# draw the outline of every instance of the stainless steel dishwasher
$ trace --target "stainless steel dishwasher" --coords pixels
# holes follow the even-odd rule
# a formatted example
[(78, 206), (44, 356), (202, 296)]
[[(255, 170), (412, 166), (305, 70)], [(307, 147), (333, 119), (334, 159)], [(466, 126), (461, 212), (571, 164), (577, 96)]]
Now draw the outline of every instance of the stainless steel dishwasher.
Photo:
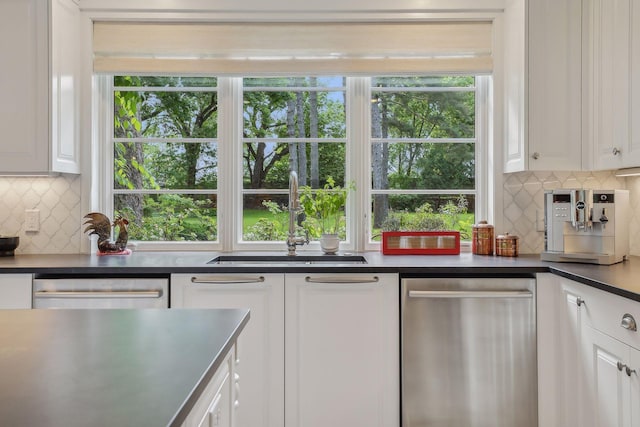
[(537, 379), (536, 354), (535, 280), (527, 278), (404, 278), (401, 291), (402, 427), (537, 427)]

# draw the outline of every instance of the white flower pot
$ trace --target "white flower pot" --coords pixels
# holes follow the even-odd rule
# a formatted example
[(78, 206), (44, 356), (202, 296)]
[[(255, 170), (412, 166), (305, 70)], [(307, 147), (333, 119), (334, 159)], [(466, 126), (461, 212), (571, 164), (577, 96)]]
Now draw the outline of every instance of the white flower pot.
[(339, 244), (340, 240), (337, 234), (322, 234), (320, 240), (320, 244), (322, 251), (326, 254), (334, 254), (338, 252), (339, 248)]

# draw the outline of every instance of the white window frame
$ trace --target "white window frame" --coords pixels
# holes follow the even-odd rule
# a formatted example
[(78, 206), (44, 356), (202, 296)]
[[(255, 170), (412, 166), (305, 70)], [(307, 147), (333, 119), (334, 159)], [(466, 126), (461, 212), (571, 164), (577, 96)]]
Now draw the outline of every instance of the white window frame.
[[(147, 242), (141, 241), (131, 242), (137, 250), (154, 251), (234, 251), (238, 250), (275, 251), (286, 251), (286, 242), (252, 242), (242, 241), (242, 213), (243, 205), (242, 176), (243, 93), (241, 77), (218, 77), (218, 189), (217, 202), (218, 242)], [(347, 208), (347, 240), (340, 243), (340, 251), (380, 251), (380, 243), (369, 241), (371, 185), (370, 119), (371, 77), (348, 77), (346, 84), (346, 120), (347, 132), (345, 181), (354, 181), (357, 190), (349, 195)], [(98, 112), (94, 117), (94, 140), (100, 148), (92, 163), (97, 167), (100, 184), (96, 203), (100, 210), (108, 215), (113, 213), (113, 148), (110, 142), (113, 132), (113, 97), (112, 76), (94, 76), (94, 91)], [(491, 152), (490, 127), (492, 120), (492, 76), (476, 76), (476, 162), (475, 219), (489, 218), (488, 194)], [(320, 250), (318, 241), (297, 248), (299, 252)], [(470, 250), (470, 245), (463, 243), (463, 250)]]
[[(236, 164), (239, 169), (231, 178), (234, 182), (234, 188), (233, 195), (237, 196), (234, 205), (238, 214), (227, 212), (228, 215), (240, 217), (243, 212), (243, 196), (248, 193), (243, 187), (243, 145), (245, 140), (242, 136), (244, 123), (242, 110), (243, 98), (242, 78), (237, 78), (240, 86), (239, 97), (237, 101), (240, 106), (241, 111), (239, 127), (240, 131), (238, 138), (234, 140), (234, 153), (237, 157), (226, 160), (232, 163)], [(234, 225), (235, 238), (230, 245), (233, 250), (256, 250), (275, 251), (287, 249), (285, 241), (246, 241), (242, 239), (243, 235), (242, 222)], [(351, 150), (349, 119), (347, 109), (346, 128), (346, 137), (345, 182), (350, 181), (348, 154)], [(340, 250), (353, 250), (354, 246), (352, 238), (352, 228), (347, 220), (346, 229), (346, 239), (340, 242)], [(296, 247), (296, 252), (321, 251), (319, 241), (310, 241), (310, 243)], [(293, 89), (308, 90), (308, 88), (270, 87), (265, 90), (276, 91), (289, 91)], [(345, 102), (348, 108), (350, 104), (348, 87), (345, 93)], [(327, 87), (329, 88), (319, 88), (318, 91), (334, 91), (341, 88)], [(346, 219), (350, 216), (349, 206), (346, 206)], [(288, 194), (288, 188), (281, 193)], [(349, 194), (349, 199), (353, 198), (353, 194)], [(309, 142), (309, 137), (304, 139)], [(288, 77), (286, 75), (277, 77)]]
[[(114, 172), (113, 166), (114, 142), (120, 139), (113, 136), (114, 111), (113, 98), (114, 87), (113, 82), (113, 76), (95, 76), (97, 85), (102, 101), (100, 107), (103, 111), (104, 121), (100, 121), (97, 126), (102, 127), (99, 133), (102, 158), (99, 167), (102, 172), (101, 186), (102, 192), (100, 199), (102, 203), (102, 211), (112, 219), (114, 214), (114, 195), (124, 193), (113, 188)], [(209, 251), (222, 249), (221, 239), (219, 234), (220, 226), (220, 215), (217, 211), (218, 233), (218, 241), (138, 241), (130, 240), (129, 245), (136, 250), (153, 251), (187, 250), (192, 251)], [(141, 194), (216, 194), (219, 205), (219, 199), (221, 192), (219, 184), (216, 190), (206, 191), (192, 190), (188, 189), (153, 191), (140, 190), (135, 192)], [(140, 90), (166, 91), (168, 90), (179, 91), (179, 88), (169, 88), (155, 87), (151, 88), (141, 87)], [(204, 142), (216, 141), (220, 150), (220, 134), (218, 137), (203, 139)], [(220, 92), (217, 86), (213, 91)], [(175, 142), (180, 142), (180, 139), (175, 139)]]
[[(468, 142), (474, 142), (475, 154), (475, 190), (414, 190), (405, 194), (433, 195), (442, 193), (449, 194), (455, 193), (475, 196), (475, 209), (474, 213), (476, 222), (488, 217), (488, 207), (487, 201), (488, 183), (487, 174), (491, 170), (488, 166), (489, 158), (489, 119), (491, 115), (490, 107), (491, 81), (491, 76), (480, 75), (475, 77), (475, 132), (475, 138), (464, 139)], [(359, 175), (367, 191), (366, 198), (359, 203), (359, 207), (363, 210), (360, 217), (364, 226), (362, 232), (362, 250), (367, 251), (379, 250), (381, 243), (370, 240), (371, 231), (370, 226), (370, 202), (373, 195), (371, 177), (371, 151), (370, 118), (371, 112), (370, 103), (366, 103), (367, 117), (369, 121), (363, 124), (367, 130), (362, 151), (366, 160), (364, 169)], [(361, 83), (365, 92), (365, 99), (371, 100), (371, 78), (364, 78), (365, 80)], [(467, 252), (471, 251), (471, 241), (461, 241), (461, 250)], [(447, 88), (446, 91), (455, 91), (455, 88)], [(461, 88), (460, 91), (469, 91), (469, 88)], [(441, 88), (435, 88), (431, 91), (441, 91)], [(396, 192), (389, 189), (388, 194), (392, 194)], [(393, 88), (390, 92), (397, 92)], [(399, 87), (398, 92), (403, 90)]]

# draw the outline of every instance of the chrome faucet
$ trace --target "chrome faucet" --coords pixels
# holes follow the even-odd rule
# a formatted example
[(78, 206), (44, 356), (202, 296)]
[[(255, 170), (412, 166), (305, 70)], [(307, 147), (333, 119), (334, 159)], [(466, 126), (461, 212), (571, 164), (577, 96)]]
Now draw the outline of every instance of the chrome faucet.
[(287, 241), (288, 255), (291, 256), (296, 256), (296, 245), (302, 245), (309, 243), (308, 231), (305, 237), (296, 236), (297, 218), (298, 214), (301, 210), (298, 194), (298, 177), (296, 172), (292, 170), (289, 176), (289, 202), (288, 206), (289, 212), (289, 225)]

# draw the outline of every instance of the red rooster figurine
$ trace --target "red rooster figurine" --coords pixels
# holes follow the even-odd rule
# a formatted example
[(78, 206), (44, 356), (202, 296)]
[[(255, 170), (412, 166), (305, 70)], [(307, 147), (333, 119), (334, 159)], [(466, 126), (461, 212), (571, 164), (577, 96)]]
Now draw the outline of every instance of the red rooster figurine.
[[(93, 212), (84, 216), (88, 220), (83, 224), (87, 226), (84, 231), (85, 233), (90, 231), (89, 236), (94, 234), (98, 236), (98, 255), (119, 254), (131, 254), (130, 250), (126, 248), (128, 237), (127, 226), (129, 222), (125, 218), (118, 216), (112, 224), (107, 216), (101, 213)], [(115, 242), (110, 241), (112, 227), (118, 227), (118, 234)]]

